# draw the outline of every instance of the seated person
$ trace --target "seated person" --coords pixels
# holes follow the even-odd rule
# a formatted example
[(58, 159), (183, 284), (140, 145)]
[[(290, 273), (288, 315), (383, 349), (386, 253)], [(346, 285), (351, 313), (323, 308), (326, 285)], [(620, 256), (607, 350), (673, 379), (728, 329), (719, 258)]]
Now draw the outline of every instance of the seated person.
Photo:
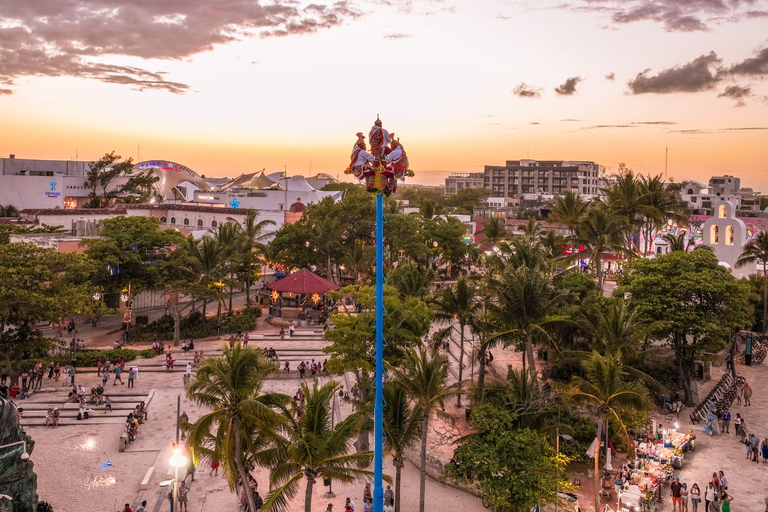
[(45, 420), (45, 424), (46, 426), (53, 425), (53, 407), (49, 407), (46, 414)]

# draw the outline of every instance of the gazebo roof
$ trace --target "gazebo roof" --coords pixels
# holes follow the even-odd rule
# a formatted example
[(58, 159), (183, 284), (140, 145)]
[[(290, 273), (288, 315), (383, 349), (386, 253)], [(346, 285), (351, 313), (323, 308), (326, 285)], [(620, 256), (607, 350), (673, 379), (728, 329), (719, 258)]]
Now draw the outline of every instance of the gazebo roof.
[(269, 285), (267, 287), (275, 291), (301, 294), (325, 293), (329, 291), (338, 289), (339, 287), (327, 280), (306, 269), (302, 269), (297, 272), (289, 275)]

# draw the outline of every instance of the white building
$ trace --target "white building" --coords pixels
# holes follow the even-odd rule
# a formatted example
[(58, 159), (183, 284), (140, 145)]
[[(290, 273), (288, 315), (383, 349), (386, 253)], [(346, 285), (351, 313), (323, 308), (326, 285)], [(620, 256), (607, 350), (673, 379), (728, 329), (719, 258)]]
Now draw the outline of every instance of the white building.
[(740, 178), (729, 175), (713, 176), (709, 181), (708, 185), (692, 180), (681, 183), (681, 198), (694, 215), (715, 215), (715, 210), (722, 200), (732, 202), (735, 206), (737, 217), (755, 217), (761, 212), (760, 203), (760, 193), (750, 188), (742, 188)]
[(703, 242), (712, 249), (721, 264), (730, 268), (736, 277), (746, 277), (756, 271), (756, 265), (752, 264), (736, 269), (736, 262), (742, 253), (747, 241), (747, 229), (745, 223), (736, 216), (736, 206), (732, 201), (721, 200), (716, 203), (716, 215), (706, 220), (703, 226)]

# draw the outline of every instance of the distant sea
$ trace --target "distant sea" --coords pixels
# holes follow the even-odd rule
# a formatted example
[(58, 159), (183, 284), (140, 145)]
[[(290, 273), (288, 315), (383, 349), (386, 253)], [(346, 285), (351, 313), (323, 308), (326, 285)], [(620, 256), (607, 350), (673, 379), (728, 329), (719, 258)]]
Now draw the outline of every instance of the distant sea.
[(422, 171), (417, 170), (414, 177), (406, 180), (406, 184), (410, 183), (434, 186), (440, 186), (445, 184), (445, 178), (451, 174), (459, 171), (444, 171), (440, 170)]

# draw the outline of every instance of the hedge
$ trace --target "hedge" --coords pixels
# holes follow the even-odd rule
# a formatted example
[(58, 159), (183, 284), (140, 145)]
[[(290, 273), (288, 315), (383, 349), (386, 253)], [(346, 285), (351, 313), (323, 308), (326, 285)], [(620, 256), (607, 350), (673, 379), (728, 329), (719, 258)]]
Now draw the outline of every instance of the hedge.
[[(252, 307), (230, 316), (222, 316), (219, 323), (219, 318), (215, 317), (204, 319), (201, 312), (195, 311), (180, 321), (180, 338), (185, 339), (196, 339), (214, 336), (218, 333), (225, 334), (232, 334), (238, 331), (248, 331), (256, 328), (256, 319), (261, 316), (261, 309)], [(168, 314), (146, 325), (136, 325), (129, 330), (129, 340), (136, 342), (144, 342), (165, 341), (173, 339), (173, 320)]]

